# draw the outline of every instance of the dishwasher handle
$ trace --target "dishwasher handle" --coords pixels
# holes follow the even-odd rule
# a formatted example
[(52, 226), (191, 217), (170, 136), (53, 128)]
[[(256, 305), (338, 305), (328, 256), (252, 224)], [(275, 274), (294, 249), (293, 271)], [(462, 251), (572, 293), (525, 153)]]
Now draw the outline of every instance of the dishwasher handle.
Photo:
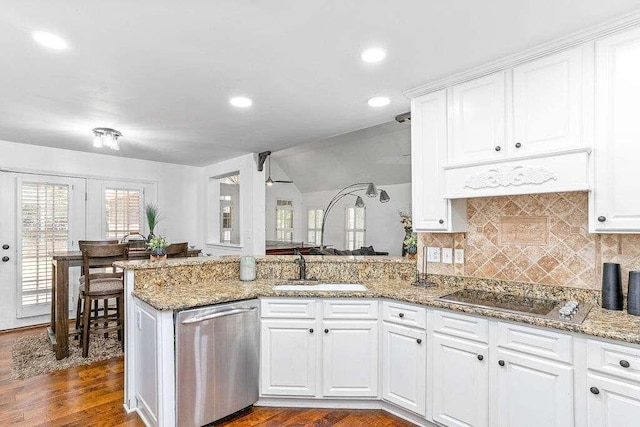
[(257, 307), (251, 307), (249, 308), (240, 308), (232, 309), (214, 313), (208, 315), (195, 317), (187, 319), (181, 322), (181, 324), (190, 324), (197, 323), (226, 316), (255, 311), (257, 310)]

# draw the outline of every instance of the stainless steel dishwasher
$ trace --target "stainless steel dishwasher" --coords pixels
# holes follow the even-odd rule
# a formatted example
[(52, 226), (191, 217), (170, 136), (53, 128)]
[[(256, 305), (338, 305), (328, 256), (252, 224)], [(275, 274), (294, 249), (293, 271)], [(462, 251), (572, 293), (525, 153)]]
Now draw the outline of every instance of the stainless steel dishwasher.
[(215, 421), (253, 404), (258, 400), (259, 378), (259, 306), (257, 300), (251, 300), (178, 312), (176, 316), (177, 419), (179, 427), (201, 426)]

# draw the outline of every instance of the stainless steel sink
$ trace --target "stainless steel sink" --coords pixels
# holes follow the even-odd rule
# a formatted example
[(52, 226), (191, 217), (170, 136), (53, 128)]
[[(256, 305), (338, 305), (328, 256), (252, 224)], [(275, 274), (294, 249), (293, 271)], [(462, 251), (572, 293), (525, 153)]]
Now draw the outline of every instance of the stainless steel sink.
[(365, 291), (368, 289), (365, 285), (358, 283), (320, 283), (316, 284), (278, 284), (273, 287), (274, 290), (279, 291), (308, 291), (312, 292), (335, 291)]

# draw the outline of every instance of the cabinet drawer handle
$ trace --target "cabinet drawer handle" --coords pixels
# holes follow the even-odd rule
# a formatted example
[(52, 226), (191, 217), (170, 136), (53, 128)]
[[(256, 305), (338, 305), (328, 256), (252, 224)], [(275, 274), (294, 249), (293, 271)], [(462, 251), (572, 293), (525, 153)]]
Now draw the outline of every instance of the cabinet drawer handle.
[(443, 219), (439, 219), (438, 223), (439, 221), (439, 224), (444, 224), (444, 220)]
[(500, 366), (504, 366), (505, 365), (505, 361), (503, 360), (499, 360), (498, 363)]
[(496, 146), (495, 149), (496, 153), (497, 152), (501, 151), (501, 146)]
[(422, 342), (422, 340), (420, 339), (418, 339), (416, 340), (417, 344), (421, 344)]
[(327, 333), (329, 332), (329, 329), (324, 329), (324, 332)]
[(620, 360), (619, 364), (624, 368), (628, 368), (630, 367), (630, 363), (628, 361), (624, 360)]
[(404, 313), (400, 313), (397, 315), (401, 318), (405, 317), (404, 316)]
[(515, 145), (516, 148), (521, 148), (522, 144), (519, 142), (518, 141)]
[(477, 354), (477, 358), (480, 362), (481, 361), (484, 359), (484, 356), (480, 354), (478, 356)]
[(7, 250), (11, 247), (7, 244), (3, 244), (2, 247), (2, 249)]
[(601, 223), (606, 221), (606, 217), (604, 216), (600, 216), (596, 219), (600, 222), (601, 222)]
[(7, 256), (3, 256), (2, 259), (3, 262), (7, 262), (11, 259)]
[(309, 333), (313, 333), (314, 331), (313, 327), (312, 329), (311, 327), (309, 330)]
[(596, 387), (591, 387), (590, 390), (590, 392), (596, 395), (600, 393), (599, 389)]

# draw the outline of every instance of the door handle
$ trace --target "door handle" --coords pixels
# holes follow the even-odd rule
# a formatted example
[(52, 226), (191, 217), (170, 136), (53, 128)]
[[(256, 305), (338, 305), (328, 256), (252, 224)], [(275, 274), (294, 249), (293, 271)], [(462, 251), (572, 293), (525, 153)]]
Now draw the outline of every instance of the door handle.
[(11, 259), (7, 256), (3, 256), (5, 257), (2, 257), (2, 261), (5, 262), (7, 262)]
[(9, 244), (3, 244), (2, 247), (2, 249), (7, 250), (10, 248)]
[(197, 323), (217, 318), (238, 314), (255, 311), (257, 310), (257, 307), (252, 307), (248, 308), (242, 308), (226, 310), (221, 312), (213, 313), (208, 315), (187, 319), (181, 322), (183, 324), (190, 324)]

